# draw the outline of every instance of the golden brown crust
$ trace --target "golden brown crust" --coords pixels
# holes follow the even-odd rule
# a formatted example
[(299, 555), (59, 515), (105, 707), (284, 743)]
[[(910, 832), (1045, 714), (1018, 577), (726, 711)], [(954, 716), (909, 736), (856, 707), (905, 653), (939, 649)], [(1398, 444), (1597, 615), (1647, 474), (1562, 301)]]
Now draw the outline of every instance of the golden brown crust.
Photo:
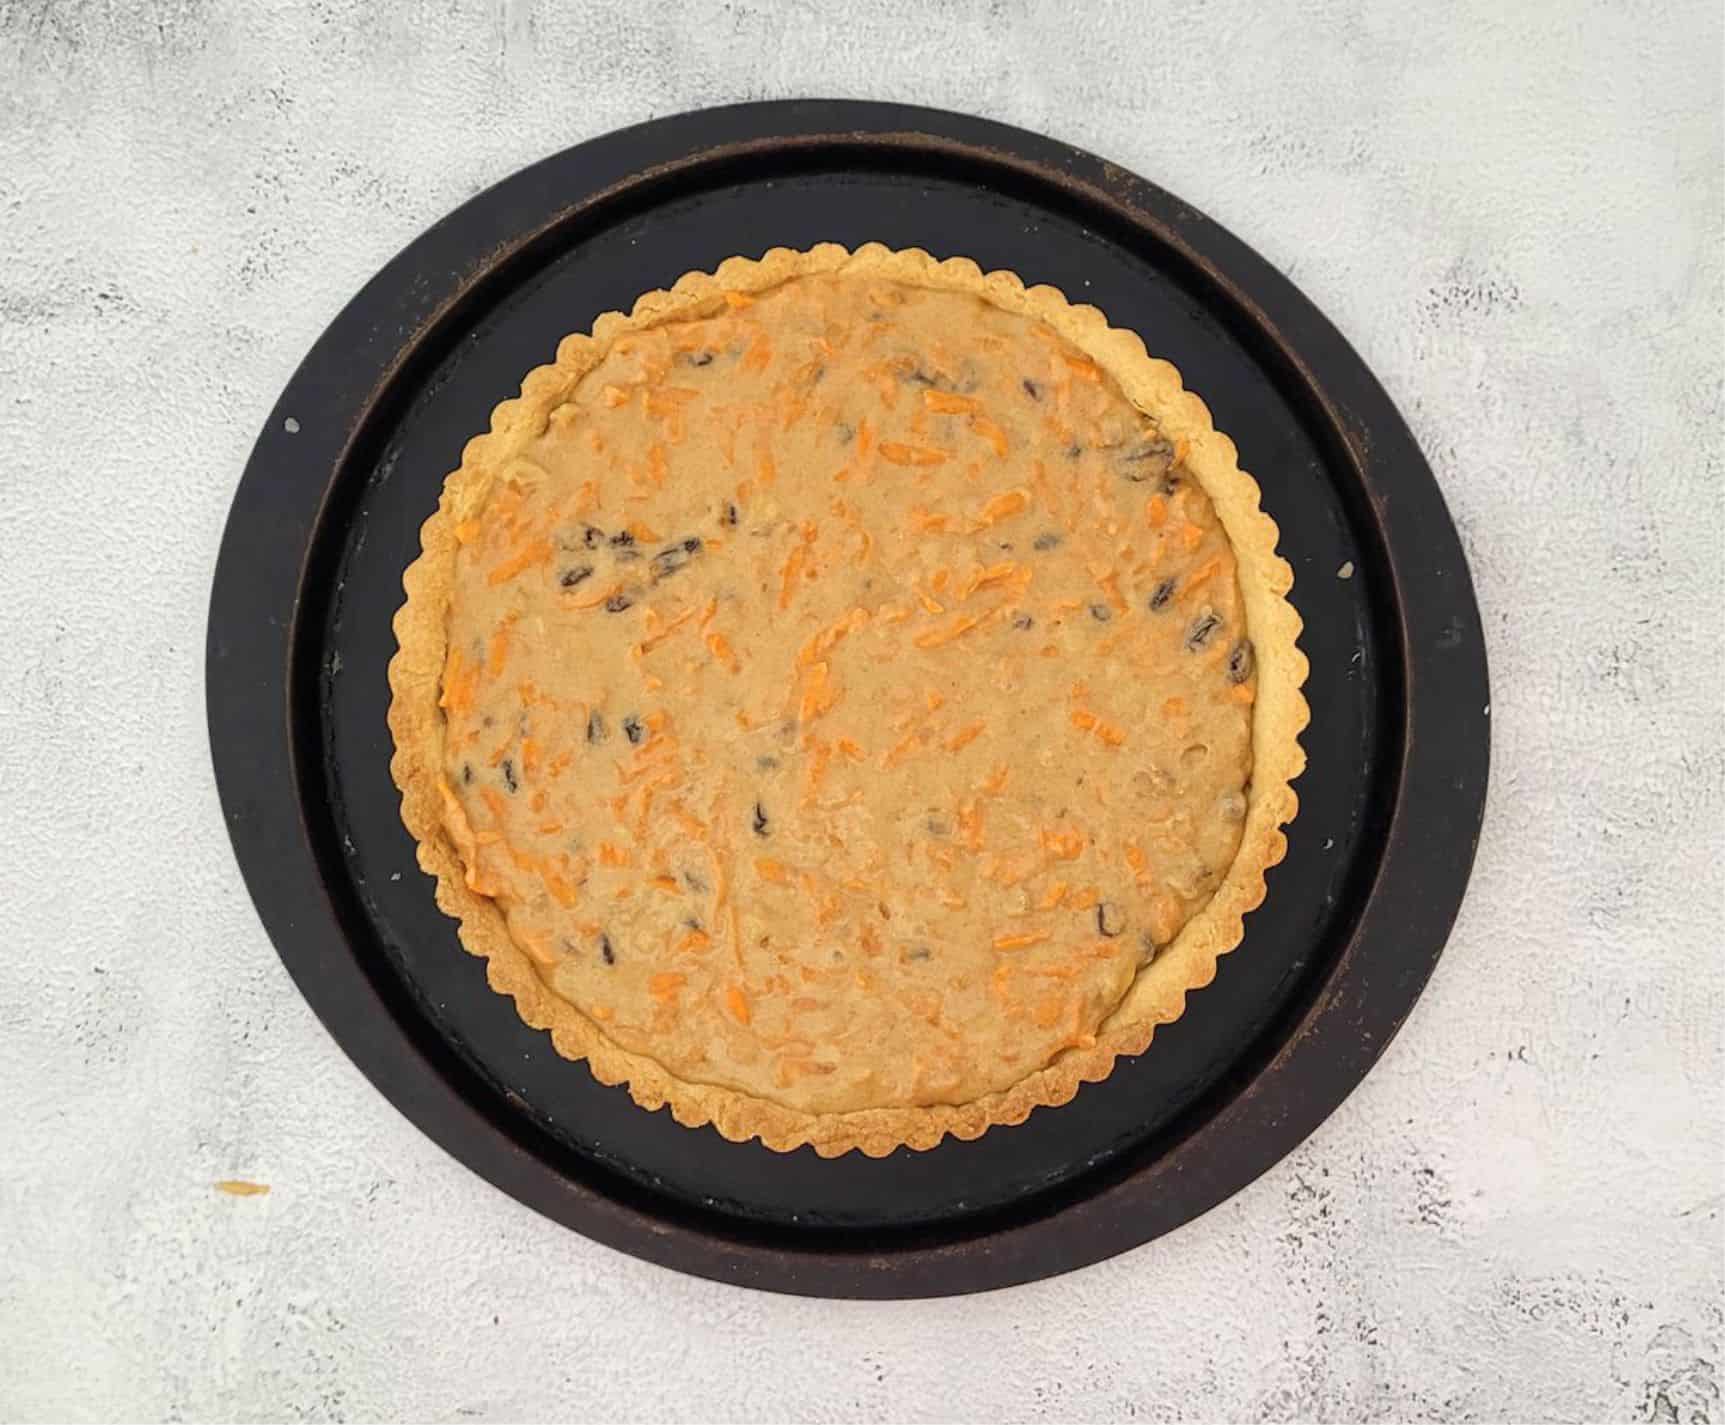
[[(1027, 287), (1010, 271), (983, 272), (967, 258), (938, 262), (924, 251), (822, 244), (805, 253), (773, 248), (760, 260), (729, 258), (712, 274), (691, 271), (669, 289), (640, 296), (631, 314), (608, 313), (596, 320), (591, 336), (571, 335), (559, 345), (556, 362), (528, 373), (519, 396), (495, 407), (489, 432), (470, 441), (422, 533), (422, 554), (403, 575), (407, 599), (394, 620), (399, 650), (390, 664), (392, 771), (423, 870), (436, 878), (438, 906), (459, 921), (463, 946), (487, 961), (490, 986), (512, 998), (526, 1023), (549, 1031), (559, 1054), (586, 1061), (601, 1083), (626, 1083), (634, 1100), (649, 1110), (668, 1105), (677, 1121), (690, 1127), (710, 1123), (732, 1141), (756, 1138), (779, 1152), (808, 1144), (825, 1157), (852, 1150), (880, 1157), (897, 1147), (930, 1148), (948, 1134), (970, 1140), (996, 1124), (1021, 1123), (1033, 1108), (1066, 1103), (1083, 1083), (1105, 1079), (1118, 1056), (1144, 1052), (1157, 1026), (1179, 1018), (1189, 992), (1212, 981), (1217, 959), (1243, 937), (1243, 916), (1265, 898), (1264, 873), (1286, 853), (1283, 827), (1298, 810), (1291, 783), (1305, 765), (1298, 738), (1309, 716), (1301, 691), (1308, 664), (1296, 645), (1301, 622), (1286, 598), (1292, 570), (1276, 553), (1277, 527), (1260, 509), (1258, 485), (1238, 468), (1236, 446), (1212, 426), (1209, 411), (1169, 363), (1150, 357), (1138, 335), (1110, 327), (1097, 308), (1071, 304), (1052, 286)], [(495, 901), (469, 888), (464, 862), (445, 827), (441, 802), (444, 720), (439, 701), (456, 546), (455, 525), (481, 507), (495, 474), (546, 429), (548, 416), (621, 335), (669, 321), (710, 315), (724, 305), (724, 292), (757, 293), (811, 272), (878, 276), (913, 285), (973, 293), (1003, 309), (1043, 320), (1110, 374), (1130, 401), (1188, 449), (1184, 464), (1209, 497), (1234, 549), (1247, 626), (1257, 653), (1257, 692), (1252, 731), (1253, 768), (1245, 830), (1238, 853), (1211, 900), (1137, 978), (1088, 1048), (1071, 1048), (1011, 1087), (967, 1103), (813, 1115), (719, 1086), (686, 1082), (649, 1057), (622, 1049), (594, 1022), (546, 987), (526, 952), (512, 939)]]

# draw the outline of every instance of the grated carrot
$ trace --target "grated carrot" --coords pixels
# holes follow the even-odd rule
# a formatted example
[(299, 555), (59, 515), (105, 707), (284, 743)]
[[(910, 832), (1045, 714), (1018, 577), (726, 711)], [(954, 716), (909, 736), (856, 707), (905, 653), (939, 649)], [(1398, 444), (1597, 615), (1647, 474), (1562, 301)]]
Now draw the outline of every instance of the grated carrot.
[(985, 722), (978, 720), (968, 724), (957, 731), (947, 740), (946, 747), (948, 751), (956, 752), (975, 740), (985, 729)]
[(579, 897), (573, 885), (557, 872), (547, 869), (541, 871), (541, 878), (555, 900), (565, 909), (572, 908), (578, 903)]
[(960, 808), (957, 820), (961, 841), (969, 850), (981, 850), (983, 835), (983, 813), (975, 801), (968, 801)]
[(934, 412), (953, 414), (969, 414), (978, 411), (980, 407), (978, 402), (970, 398), (929, 388), (923, 391), (923, 401), (926, 408)]
[(686, 975), (678, 972), (658, 972), (649, 977), (648, 984), (649, 993), (656, 999), (665, 1000), (674, 997), (688, 981)]
[(976, 591), (1010, 579), (1020, 573), (1020, 566), (1011, 560), (987, 566), (977, 566), (967, 579), (960, 593), (960, 598), (966, 598)]
[(912, 641), (918, 649), (929, 649), (945, 645), (978, 626), (983, 620), (981, 615), (975, 616), (961, 616), (944, 629), (927, 630)]
[(469, 669), (464, 669), (464, 660), (460, 648), (451, 648), (443, 679), (443, 687), (438, 706), (448, 711), (461, 712), (471, 706), (475, 682), (480, 670), (477, 665)]
[(1041, 842), (1044, 850), (1056, 860), (1075, 860), (1082, 852), (1087, 840), (1078, 830), (1065, 828), (1045, 829), (1041, 832)]
[(1008, 453), (1009, 445), (1004, 431), (993, 422), (979, 414), (971, 417), (969, 424), (971, 431), (986, 441), (990, 446), (997, 458), (1004, 459)]
[(757, 372), (764, 371), (772, 358), (772, 348), (770, 340), (764, 331), (758, 331), (741, 360), (740, 364), (744, 369)]
[(1215, 575), (1220, 567), (1220, 556), (1213, 555), (1199, 566), (1184, 580), (1180, 595), (1183, 600), (1199, 586)]
[(799, 720), (804, 723), (811, 722), (829, 710), (843, 696), (832, 683), (829, 676), (829, 664), (823, 661), (806, 665), (803, 669), (802, 687), (798, 709)]
[(734, 673), (738, 671), (739, 665), (737, 658), (728, 641), (723, 634), (715, 630), (707, 633), (705, 643), (715, 661)]
[(996, 936), (993, 941), (993, 948), (999, 951), (1016, 950), (1045, 942), (1051, 938), (1049, 931), (1039, 932), (1017, 932)]
[(978, 513), (977, 520), (980, 527), (990, 527), (1027, 509), (1030, 502), (1029, 493), (1020, 487), (994, 495), (989, 499)]
[(488, 650), (486, 670), (490, 677), (495, 678), (500, 675), (508, 657), (510, 638), (510, 620), (506, 619), (497, 626), (492, 636)]
[(882, 458), (895, 465), (928, 467), (944, 464), (949, 458), (948, 452), (933, 448), (914, 446), (897, 442), (883, 442), (879, 448)]

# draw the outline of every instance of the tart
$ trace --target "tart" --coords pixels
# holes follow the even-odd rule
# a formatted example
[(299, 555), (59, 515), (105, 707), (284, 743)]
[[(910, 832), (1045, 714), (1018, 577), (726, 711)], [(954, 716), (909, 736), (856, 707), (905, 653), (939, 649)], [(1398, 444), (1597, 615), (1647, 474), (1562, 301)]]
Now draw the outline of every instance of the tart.
[(527, 1022), (645, 1107), (778, 1150), (883, 1153), (1019, 1122), (1143, 1050), (1240, 939), (1296, 810), (1305, 669), (1276, 529), (1205, 406), (1139, 339), (1051, 289), (922, 252), (823, 245), (692, 273), (565, 340), (463, 452), (405, 577), (389, 718), (404, 819), (463, 941)]

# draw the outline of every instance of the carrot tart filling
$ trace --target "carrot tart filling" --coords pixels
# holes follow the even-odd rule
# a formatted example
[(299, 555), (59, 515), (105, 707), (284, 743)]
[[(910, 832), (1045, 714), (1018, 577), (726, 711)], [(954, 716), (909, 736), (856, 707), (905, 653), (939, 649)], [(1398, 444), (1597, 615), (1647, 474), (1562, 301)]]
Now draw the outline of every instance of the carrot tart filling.
[(1204, 485), (1187, 469), (1188, 441), (1131, 402), (1112, 373), (1048, 323), (969, 290), (841, 269), (809, 272), (624, 330), (539, 405), (539, 414), (446, 512), (435, 736), (429, 743), (436, 826), (469, 897), (487, 900), (544, 989), (596, 1035), (676, 1082), (765, 1102), (800, 1118), (970, 1103), (1004, 1093), (1069, 1052), (1090, 1050), (1135, 983), (1211, 900), (1241, 851), (1253, 789), (1258, 663), (1235, 548)]

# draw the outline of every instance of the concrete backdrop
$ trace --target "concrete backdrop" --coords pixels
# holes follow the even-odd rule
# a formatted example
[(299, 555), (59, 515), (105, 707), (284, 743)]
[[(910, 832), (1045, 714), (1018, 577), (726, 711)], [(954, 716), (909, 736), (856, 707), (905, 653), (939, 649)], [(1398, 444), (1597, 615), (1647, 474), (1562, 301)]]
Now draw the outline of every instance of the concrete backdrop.
[[(1187, 1419), (1721, 1419), (1722, 406), (1721, 17), (1717, 3), (1472, 4), (1106, 4), (864, 2), (497, 5), (0, 0), (0, 889), (0, 1416), (80, 1418)], [(716, 101), (808, 94), (888, 98), (970, 109), (1093, 148), (1203, 207), (1294, 275), (1378, 370), (1429, 451), (1466, 541), (1485, 615), (1494, 682), (1493, 797), (1470, 900), (1429, 992), (1377, 1071), (1308, 1144), (1237, 1199), (1162, 1242), (1065, 1279), (961, 1302), (870, 1305), (785, 1300), (684, 1278), (584, 1242), (490, 1189), (413, 1131), (350, 1067), (295, 994), (253, 915), (223, 835), (203, 734), (202, 654), (206, 591), (226, 510), (248, 448), (281, 383), (339, 304), (423, 225), (531, 158), (630, 121)], [(270, 1195), (236, 1200), (212, 1190), (225, 1177), (268, 1182)]]

